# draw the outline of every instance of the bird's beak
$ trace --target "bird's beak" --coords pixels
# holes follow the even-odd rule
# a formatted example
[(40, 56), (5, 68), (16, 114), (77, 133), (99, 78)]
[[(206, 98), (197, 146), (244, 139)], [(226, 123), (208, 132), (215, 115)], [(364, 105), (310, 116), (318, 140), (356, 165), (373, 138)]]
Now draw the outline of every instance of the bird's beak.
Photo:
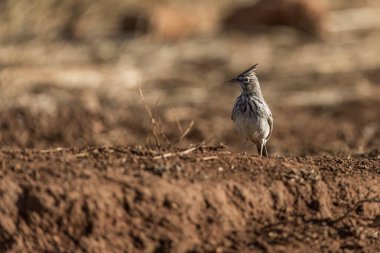
[(229, 82), (234, 83), (238, 82), (238, 79), (234, 78), (230, 80), (229, 81)]

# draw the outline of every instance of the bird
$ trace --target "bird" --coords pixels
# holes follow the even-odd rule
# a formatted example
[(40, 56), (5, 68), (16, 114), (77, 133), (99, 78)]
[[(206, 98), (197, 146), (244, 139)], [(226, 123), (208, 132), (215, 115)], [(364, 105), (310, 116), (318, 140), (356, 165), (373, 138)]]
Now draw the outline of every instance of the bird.
[(231, 118), (237, 131), (244, 139), (243, 148), (250, 141), (255, 144), (259, 155), (262, 156), (268, 157), (267, 144), (268, 141), (271, 136), (273, 129), (273, 117), (270, 108), (264, 99), (256, 72), (258, 64), (255, 64), (234, 78), (229, 81), (238, 84), (242, 93), (238, 96), (234, 104), (231, 116)]

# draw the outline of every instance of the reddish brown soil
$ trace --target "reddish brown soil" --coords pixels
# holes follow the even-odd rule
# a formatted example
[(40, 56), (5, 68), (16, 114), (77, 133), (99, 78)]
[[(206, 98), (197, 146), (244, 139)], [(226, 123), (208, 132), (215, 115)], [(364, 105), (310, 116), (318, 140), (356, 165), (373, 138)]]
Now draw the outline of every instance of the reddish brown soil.
[(213, 147), (198, 146), (184, 150), (118, 146), (120, 147), (40, 150), (1, 151), (0, 156), (2, 164), (0, 168), (0, 251), (19, 252), (222, 252), (380, 252), (380, 161), (375, 151), (370, 158), (359, 157), (348, 159), (325, 157), (271, 157), (266, 159), (253, 155), (231, 153), (225, 146)]

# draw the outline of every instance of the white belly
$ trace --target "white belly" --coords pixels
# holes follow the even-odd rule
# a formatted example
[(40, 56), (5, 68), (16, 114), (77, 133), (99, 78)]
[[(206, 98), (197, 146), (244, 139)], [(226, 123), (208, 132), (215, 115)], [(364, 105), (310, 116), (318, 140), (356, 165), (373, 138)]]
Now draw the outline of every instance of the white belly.
[(247, 117), (241, 116), (235, 118), (234, 123), (236, 129), (243, 138), (254, 142), (260, 142), (266, 139), (269, 135), (270, 131), (270, 127), (268, 122), (267, 119), (261, 117), (255, 118), (257, 117)]

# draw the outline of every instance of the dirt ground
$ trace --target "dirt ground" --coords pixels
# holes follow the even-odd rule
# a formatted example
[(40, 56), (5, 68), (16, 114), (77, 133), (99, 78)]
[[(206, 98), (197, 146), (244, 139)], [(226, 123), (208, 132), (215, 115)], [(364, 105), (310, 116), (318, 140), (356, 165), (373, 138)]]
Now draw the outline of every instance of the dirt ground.
[[(251, 7), (244, 9), (249, 1), (195, 1), (190, 7), (183, 1), (167, 1), (163, 4), (144, 4), (140, 1), (78, 1), (70, 0), (55, 4), (22, 1), (0, 1), (0, 137), (0, 252), (291, 252), (380, 252), (380, 57), (380, 6), (377, 0), (332, 0), (327, 13), (317, 1), (306, 9), (313, 14), (307, 23), (292, 27), (293, 16), (285, 13), (279, 21), (281, 26), (251, 28)], [(257, 72), (265, 98), (274, 114), (274, 131), (268, 144), (269, 158), (258, 157), (252, 144), (242, 151), (242, 140), (234, 129), (229, 115), (240, 90), (226, 81), (255, 63), (259, 63)], [(271, 22), (271, 16), (261, 12), (254, 22)], [(308, 26), (316, 29), (304, 31)], [(266, 0), (279, 3), (283, 0)], [(140, 87), (144, 98), (139, 95)]]
[(188, 149), (163, 149), (119, 146), (110, 148), (80, 148), (41, 150), (1, 151), (0, 156), (2, 161), (0, 187), (0, 236), (1, 250), (15, 252), (149, 252), (380, 252), (380, 196), (380, 162), (378, 158), (290, 157), (272, 157), (267, 159), (245, 154), (236, 154), (223, 146), (207, 147), (199, 145)]

